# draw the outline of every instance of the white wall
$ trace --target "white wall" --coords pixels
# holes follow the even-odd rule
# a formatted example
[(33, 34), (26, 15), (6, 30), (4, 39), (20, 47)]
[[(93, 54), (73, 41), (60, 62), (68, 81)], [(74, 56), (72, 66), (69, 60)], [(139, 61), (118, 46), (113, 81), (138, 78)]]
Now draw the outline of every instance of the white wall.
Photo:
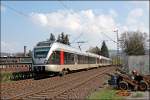
[(150, 75), (150, 71), (149, 60), (149, 55), (144, 55), (142, 56), (130, 56), (126, 57), (128, 58), (128, 64), (129, 72), (130, 74), (132, 70), (135, 69), (140, 73), (146, 75)]

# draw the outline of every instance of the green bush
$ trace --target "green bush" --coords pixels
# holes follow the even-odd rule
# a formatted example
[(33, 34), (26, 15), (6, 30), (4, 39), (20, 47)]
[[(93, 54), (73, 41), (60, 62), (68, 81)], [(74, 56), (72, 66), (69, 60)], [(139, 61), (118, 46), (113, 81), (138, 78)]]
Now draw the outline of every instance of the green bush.
[(139, 92), (135, 93), (132, 97), (143, 97), (143, 94)]
[(0, 75), (1, 82), (7, 82), (20, 80), (32, 78), (33, 77), (33, 73), (31, 72), (12, 72), (14, 73), (10, 72), (2, 72)]
[(121, 100), (124, 98), (121, 97), (116, 95), (116, 91), (115, 90), (111, 90), (105, 89), (104, 90), (100, 90), (95, 92), (88, 97), (87, 99), (92, 100), (119, 100), (117, 99)]
[(10, 79), (12, 75), (12, 73), (8, 72), (2, 72), (0, 75), (1, 82), (8, 82), (12, 80)]

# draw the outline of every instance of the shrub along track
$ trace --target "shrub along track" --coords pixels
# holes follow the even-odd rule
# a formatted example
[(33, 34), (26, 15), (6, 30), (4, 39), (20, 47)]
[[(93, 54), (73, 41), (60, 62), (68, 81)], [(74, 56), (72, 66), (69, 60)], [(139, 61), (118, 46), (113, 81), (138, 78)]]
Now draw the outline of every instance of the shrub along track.
[[(105, 72), (110, 72), (115, 67), (102, 67), (102, 68), (87, 70), (89, 71), (83, 71), (66, 75), (62, 77), (60, 77), (58, 76), (46, 79), (38, 80), (26, 80), (29, 82), (26, 82), (26, 81), (21, 84), (14, 85), (15, 87), (10, 88), (6, 87), (6, 89), (2, 89), (1, 96), (2, 99), (43, 99), (47, 98), (52, 99), (56, 99), (67, 98), (65, 99), (72, 98), (82, 98), (83, 96), (84, 95), (80, 95), (74, 96), (74, 91), (79, 94), (88, 94), (86, 93), (85, 92), (89, 85), (90, 87), (96, 84), (96, 80), (99, 80), (99, 83)], [(91, 90), (91, 89), (92, 88), (88, 89)], [(83, 90), (85, 91), (82, 91)]]

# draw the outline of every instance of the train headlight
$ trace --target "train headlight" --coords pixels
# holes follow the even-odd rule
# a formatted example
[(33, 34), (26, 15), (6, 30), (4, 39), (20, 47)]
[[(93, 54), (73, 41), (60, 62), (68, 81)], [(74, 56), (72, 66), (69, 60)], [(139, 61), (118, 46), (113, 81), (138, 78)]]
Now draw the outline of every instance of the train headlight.
[(46, 64), (48, 61), (49, 60), (45, 60), (44, 63)]

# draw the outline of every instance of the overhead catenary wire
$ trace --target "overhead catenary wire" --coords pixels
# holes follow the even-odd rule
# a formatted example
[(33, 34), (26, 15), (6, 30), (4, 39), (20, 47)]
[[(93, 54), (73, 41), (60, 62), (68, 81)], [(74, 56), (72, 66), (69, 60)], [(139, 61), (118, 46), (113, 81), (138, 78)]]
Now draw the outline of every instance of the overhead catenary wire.
[[(77, 41), (83, 34), (84, 33), (80, 33), (79, 36), (78, 36), (70, 43), (72, 44), (77, 43), (79, 47), (79, 40), (78, 42), (74, 42)], [(68, 9), (71, 9), (60, 0), (58, 0), (59, 2), (64, 8), (65, 9), (68, 11)], [(69, 13), (73, 14), (75, 13), (71, 12)], [(80, 47), (79, 49), (81, 49)]]
[[(71, 8), (69, 7), (65, 4), (64, 4), (62, 0), (57, 0), (68, 13), (75, 14), (73, 13), (76, 13), (71, 10), (67, 10)], [(83, 34), (84, 33), (80, 33), (79, 36), (76, 37), (71, 43), (71, 44), (75, 43), (75, 41), (79, 39)]]
[[(18, 10), (16, 10), (16, 9), (1, 2), (1, 5), (5, 7), (18, 14), (27, 18), (31, 17), (30, 16), (30, 15), (24, 13)], [(114, 43), (118, 43), (118, 42), (114, 40), (103, 32), (101, 32), (103, 36), (108, 37), (106, 38), (110, 39), (106, 41), (110, 41), (109, 40), (114, 42)], [(56, 0), (59, 1), (62, 6), (66, 9), (67, 9), (68, 12), (68, 9), (71, 9), (60, 0)], [(80, 33), (79, 36), (72, 41), (73, 43), (83, 35), (83, 33)], [(70, 13), (74, 14), (75, 13), (70, 10)], [(138, 45), (136, 49), (133, 50), (137, 50), (139, 48)], [(97, 46), (99, 43), (96, 45)], [(133, 52), (135, 51), (130, 51)]]
[[(58, 0), (56, 1), (60, 1), (59, 2), (64, 8), (65, 9), (68, 11), (68, 9), (71, 9), (69, 7), (62, 2), (62, 0)], [(102, 35), (103, 34), (109, 39), (115, 43), (117, 43), (117, 42), (108, 36), (104, 33), (102, 31)], [(74, 12), (70, 11), (70, 13), (74, 14)], [(78, 36), (81, 37), (82, 33)], [(76, 40), (75, 38), (73, 42)], [(99, 43), (98, 42), (98, 44), (99, 44)], [(96, 46), (97, 46), (97, 45), (96, 44)]]
[(105, 38), (106, 36), (109, 40), (115, 42), (113, 43), (118, 43), (118, 42), (114, 40), (110, 37), (104, 33), (102, 32), (101, 32), (104, 36), (105, 34)]
[(76, 42), (74, 41), (77, 41), (83, 34), (84, 33), (80, 33), (71, 43), (72, 44)]
[(75, 13), (71, 10), (67, 10), (70, 9), (66, 4), (64, 4), (62, 0), (57, 0), (63, 7), (65, 10), (72, 14), (73, 14)]
[[(82, 43), (85, 43), (85, 41), (80, 42), (82, 41), (74, 42), (77, 41), (83, 34), (84, 33), (80, 33), (79, 36), (78, 36), (70, 43), (72, 44), (77, 43), (80, 50), (81, 50), (81, 46), (80, 48), (81, 45), (78, 44)], [(63, 7), (65, 10), (72, 14), (74, 14), (76, 13), (71, 10), (67, 10), (70, 9), (67, 5), (64, 4), (62, 0), (58, 0), (56, 1), (60, 1), (59, 2)]]
[(69, 7), (65, 5), (62, 1), (63, 0), (58, 0), (56, 1), (60, 1), (59, 2), (65, 9), (69, 9)]
[(109, 40), (99, 40), (97, 44), (95, 45), (97, 46), (103, 41), (111, 41)]
[[(14, 8), (10, 6), (3, 3), (0, 4), (2, 5), (14, 12), (17, 13), (17, 14), (27, 18), (32, 17), (28, 15), (18, 10), (17, 10)], [(65, 9), (70, 9), (64, 4), (64, 3), (59, 0), (58, 0)], [(76, 38), (75, 38), (73, 42), (74, 42), (84, 34), (82, 33)], [(72, 13), (73, 15), (73, 12), (69, 12)], [(69, 10), (67, 10), (67, 11), (68, 11)]]
[(25, 17), (29, 18), (30, 16), (29, 15), (22, 12), (18, 10), (17, 10), (14, 8), (3, 3), (0, 4), (5, 7), (18, 14)]

